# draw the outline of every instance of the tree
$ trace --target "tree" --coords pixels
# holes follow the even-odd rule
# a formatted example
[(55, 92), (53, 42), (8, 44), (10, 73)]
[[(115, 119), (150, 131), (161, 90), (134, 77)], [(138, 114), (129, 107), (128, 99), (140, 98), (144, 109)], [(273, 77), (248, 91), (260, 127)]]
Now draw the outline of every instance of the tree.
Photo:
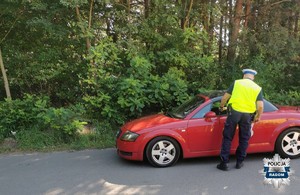
[(3, 63), (1, 48), (0, 49), (0, 65), (3, 78), (5, 90), (6, 91), (6, 95), (7, 99), (11, 100), (9, 99), (11, 99), (11, 95), (10, 90), (8, 79), (6, 74), (6, 70)]
[[(55, 0), (51, 1), (41, 0), (22, 1), (2, 0), (0, 4), (0, 31), (2, 55), (8, 74), (11, 93), (14, 98), (22, 97), (25, 93), (49, 96), (55, 106), (70, 105), (83, 102), (96, 109), (103, 108), (100, 113), (104, 118), (118, 113), (118, 106), (127, 111), (132, 109), (140, 113), (142, 109), (167, 107), (181, 101), (187, 94), (197, 94), (202, 88), (209, 89), (224, 88), (235, 78), (239, 77), (241, 68), (248, 67), (255, 68), (263, 75), (274, 73), (271, 77), (261, 76), (259, 81), (270, 90), (274, 90), (271, 85), (276, 84), (278, 89), (295, 90), (299, 72), (299, 14), (300, 6), (297, 0), (195, 0), (104, 0)], [(94, 101), (82, 101), (83, 97), (89, 97)], [(177, 92), (182, 85), (185, 92)], [(139, 74), (142, 69), (145, 74)]]
[(242, 18), (243, 10), (243, 0), (236, 0), (236, 6), (235, 4), (234, 14), (230, 19), (230, 25), (229, 42), (227, 57), (227, 59), (229, 63), (233, 63), (235, 58), (236, 51), (239, 34), (240, 28), (240, 23)]

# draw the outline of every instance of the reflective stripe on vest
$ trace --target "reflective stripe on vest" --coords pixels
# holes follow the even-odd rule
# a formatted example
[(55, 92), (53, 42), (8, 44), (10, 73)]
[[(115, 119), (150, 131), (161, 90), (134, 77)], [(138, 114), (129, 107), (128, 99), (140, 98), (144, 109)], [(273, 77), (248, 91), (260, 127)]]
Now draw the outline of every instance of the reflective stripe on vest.
[(229, 101), (228, 104), (231, 104), (232, 108), (237, 111), (245, 113), (254, 113), (256, 110), (256, 103), (257, 97), (261, 90), (261, 87), (259, 86), (251, 80), (249, 79), (241, 79), (235, 81), (233, 90)]

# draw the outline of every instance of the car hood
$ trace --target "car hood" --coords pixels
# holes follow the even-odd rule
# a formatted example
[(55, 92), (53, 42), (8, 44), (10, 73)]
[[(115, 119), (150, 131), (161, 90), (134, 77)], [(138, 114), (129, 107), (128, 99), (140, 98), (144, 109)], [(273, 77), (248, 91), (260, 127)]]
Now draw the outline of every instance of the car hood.
[(178, 121), (180, 119), (171, 118), (166, 116), (162, 114), (154, 114), (156, 115), (152, 115), (136, 119), (127, 123), (122, 127), (128, 130), (135, 132), (146, 128), (150, 128), (156, 126), (166, 124), (172, 122)]
[(276, 106), (278, 107), (280, 111), (287, 112), (300, 112), (300, 107), (294, 106)]

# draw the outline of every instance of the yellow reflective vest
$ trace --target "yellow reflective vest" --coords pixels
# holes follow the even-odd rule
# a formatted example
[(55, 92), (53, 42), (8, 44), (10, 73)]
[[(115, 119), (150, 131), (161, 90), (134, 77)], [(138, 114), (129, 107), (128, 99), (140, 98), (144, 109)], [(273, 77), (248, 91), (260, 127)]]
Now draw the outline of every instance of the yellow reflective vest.
[(228, 104), (231, 104), (232, 108), (237, 111), (245, 113), (254, 113), (256, 110), (256, 102), (258, 95), (261, 91), (261, 87), (256, 84), (256, 83), (249, 79), (241, 79), (235, 81), (233, 89), (230, 100), (229, 100)]

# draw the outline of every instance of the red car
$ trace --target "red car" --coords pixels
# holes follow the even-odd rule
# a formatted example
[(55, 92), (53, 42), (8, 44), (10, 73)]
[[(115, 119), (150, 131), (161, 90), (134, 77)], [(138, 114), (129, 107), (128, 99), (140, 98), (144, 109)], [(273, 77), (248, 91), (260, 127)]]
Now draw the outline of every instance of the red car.
[[(220, 153), (223, 127), (227, 116), (225, 111), (221, 113), (218, 109), (223, 92), (215, 92), (204, 95), (198, 95), (194, 97), (180, 106), (164, 114), (161, 113), (140, 118), (127, 123), (121, 127), (117, 135), (116, 144), (118, 155), (125, 159), (141, 161), (147, 159), (153, 166), (160, 167), (166, 167), (174, 165), (179, 158), (189, 158), (207, 156), (218, 156)], [(255, 123), (253, 129), (254, 133), (249, 142), (248, 153), (271, 152), (275, 151), (285, 158), (296, 158), (300, 156), (300, 108), (288, 106), (282, 107), (277, 107), (268, 101), (264, 99), (264, 111), (259, 122)], [(231, 153), (234, 154), (238, 144), (237, 131), (235, 137), (232, 143)]]

